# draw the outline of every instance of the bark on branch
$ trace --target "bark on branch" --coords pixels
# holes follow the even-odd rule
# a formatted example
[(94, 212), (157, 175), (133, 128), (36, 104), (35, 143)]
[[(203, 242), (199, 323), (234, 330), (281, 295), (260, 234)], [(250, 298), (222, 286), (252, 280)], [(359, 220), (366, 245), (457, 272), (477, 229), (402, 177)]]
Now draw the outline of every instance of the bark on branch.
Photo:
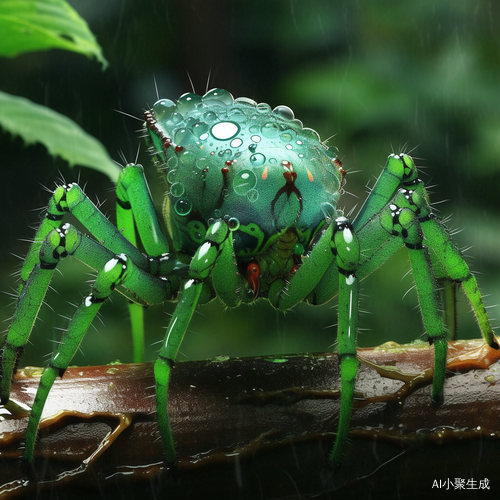
[[(23, 436), (41, 369), (25, 368), (16, 374), (10, 403), (0, 411), (0, 498), (33, 498), (37, 492), (44, 498), (58, 497), (87, 498), (92, 495), (121, 498), (149, 497), (234, 499), (239, 498), (349, 498), (386, 497), (416, 498), (455, 495), (454, 479), (463, 479), (468, 498), (483, 497), (486, 478), (490, 491), (500, 491), (497, 466), (500, 461), (500, 354), (478, 341), (454, 342), (450, 347), (448, 368), (451, 372), (445, 383), (445, 404), (436, 407), (430, 399), (433, 352), (426, 344), (402, 346), (390, 343), (375, 349), (360, 349), (361, 365), (356, 384), (358, 393), (344, 462), (338, 470), (331, 471), (324, 465), (336, 433), (340, 382), (338, 360), (335, 354), (229, 359), (177, 363), (171, 383), (169, 411), (179, 454), (178, 471), (169, 470), (164, 466), (155, 415), (154, 380), (151, 364), (105, 366), (68, 369), (62, 380), (57, 380), (48, 398), (36, 450), (36, 474), (26, 472), (20, 460)], [(449, 486), (439, 482), (449, 478)]]

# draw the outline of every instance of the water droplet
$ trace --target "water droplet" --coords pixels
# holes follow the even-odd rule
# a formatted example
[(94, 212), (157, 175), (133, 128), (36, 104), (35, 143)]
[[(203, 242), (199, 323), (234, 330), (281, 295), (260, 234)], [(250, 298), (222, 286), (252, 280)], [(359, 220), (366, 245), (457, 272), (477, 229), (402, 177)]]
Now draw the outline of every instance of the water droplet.
[(263, 154), (259, 153), (257, 153), (250, 156), (250, 161), (253, 167), (254, 166), (255, 167), (260, 166), (264, 164), (266, 160), (266, 158)]
[(207, 132), (209, 127), (206, 123), (195, 123), (191, 128), (192, 134), (200, 139), (202, 135), (206, 135), (208, 138), (208, 136)]
[(167, 182), (171, 184), (174, 184), (175, 182), (176, 171), (177, 170), (173, 169), (169, 171), (167, 175)]
[(233, 95), (224, 89), (214, 88), (209, 91), (203, 96), (202, 101), (211, 104), (211, 101), (218, 101), (228, 106), (233, 104), (234, 100)]
[(279, 133), (279, 128), (277, 124), (275, 123), (270, 122), (265, 124), (261, 127), (261, 129), (262, 135), (267, 138), (274, 138), (278, 137)]
[(233, 217), (227, 221), (228, 226), (231, 231), (235, 231), (239, 229), (240, 225), (240, 223), (238, 219)]
[(209, 136), (209, 134), (207, 133), (202, 133), (204, 134), (200, 135), (199, 139), (203, 141), (207, 139)]
[(217, 120), (218, 118), (218, 117), (216, 113), (212, 111), (207, 111), (203, 116), (204, 121), (207, 123), (211, 123)]
[(201, 158), (197, 160), (196, 161), (196, 167), (203, 171), (204, 168), (208, 168), (209, 164), (209, 161), (206, 159), (208, 158)]
[(177, 129), (174, 136), (174, 140), (175, 144), (180, 145), (186, 145), (193, 141), (193, 135), (190, 130), (185, 128), (180, 128), (182, 129)]
[(323, 213), (325, 217), (326, 221), (331, 221), (334, 217), (336, 213), (336, 211), (333, 205), (327, 202), (323, 202), (321, 205), (321, 210)]
[(286, 119), (293, 120), (294, 118), (294, 113), (291, 108), (287, 107), (289, 106), (280, 105), (273, 109), (273, 112), (277, 114)]
[(233, 188), (236, 194), (243, 195), (247, 194), (250, 190), (254, 188), (257, 182), (257, 178), (253, 172), (249, 170), (243, 170), (237, 174), (234, 180), (233, 184)]
[(177, 167), (178, 165), (178, 157), (176, 156), (174, 156), (170, 158), (169, 159), (167, 162), (167, 166), (169, 169), (173, 169)]
[(184, 123), (186, 127), (192, 128), (192, 127), (196, 122), (197, 124), (197, 119), (192, 116), (188, 116), (185, 120), (185, 122)]
[(225, 122), (220, 122), (216, 124), (212, 127), (211, 132), (214, 138), (218, 140), (227, 140), (235, 136), (239, 132), (240, 128), (236, 123), (223, 121)]
[(318, 133), (314, 130), (310, 128), (304, 128), (302, 131), (301, 135), (307, 140), (320, 141), (320, 138)]
[(266, 103), (259, 103), (257, 106), (257, 110), (259, 113), (266, 114), (270, 112), (271, 112), (271, 107)]
[(153, 110), (156, 120), (168, 121), (174, 113), (176, 107), (174, 102), (168, 99), (162, 99), (158, 101), (153, 105)]
[(184, 187), (181, 183), (177, 182), (173, 184), (172, 185), (170, 189), (170, 194), (175, 197), (179, 197), (183, 195), (184, 193)]
[(238, 148), (243, 142), (240, 138), (236, 138), (231, 141), (230, 146), (234, 148)]
[(257, 148), (257, 144), (250, 144), (248, 148), (251, 152), (254, 152)]
[(184, 198), (179, 198), (176, 202), (174, 206), (175, 211), (178, 215), (182, 216), (186, 216), (187, 215), (191, 212), (192, 208), (192, 204), (188, 199)]
[(227, 150), (223, 150), (219, 151), (218, 156), (222, 158), (226, 158), (226, 159), (231, 157), (232, 155), (232, 151), (229, 149), (225, 149)]
[(256, 106), (257, 105), (256, 101), (255, 101), (252, 99), (244, 97), (240, 97), (236, 99), (235, 102), (246, 105)]
[(251, 140), (256, 143), (260, 142), (261, 141), (261, 137), (258, 135), (253, 135), (252, 137), (251, 135)]
[(181, 123), (184, 119), (183, 115), (180, 113), (176, 112), (172, 114), (169, 121), (173, 124), (175, 125)]
[(239, 123), (246, 121), (247, 117), (243, 110), (239, 109), (234, 109), (231, 111), (229, 111), (227, 117), (234, 121), (241, 122)]
[(202, 99), (199, 95), (192, 93), (185, 93), (178, 99), (177, 104), (177, 110), (182, 113), (188, 113), (196, 109), (197, 105), (201, 103)]
[(248, 191), (247, 195), (247, 199), (251, 202), (253, 203), (257, 201), (259, 197), (259, 194), (257, 190), (256, 189), (252, 189)]

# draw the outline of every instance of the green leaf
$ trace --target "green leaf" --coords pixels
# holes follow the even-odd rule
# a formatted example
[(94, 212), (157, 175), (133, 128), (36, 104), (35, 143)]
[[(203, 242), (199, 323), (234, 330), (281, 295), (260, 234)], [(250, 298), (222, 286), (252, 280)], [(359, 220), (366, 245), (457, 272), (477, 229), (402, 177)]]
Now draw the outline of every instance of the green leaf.
[(70, 166), (77, 165), (86, 166), (102, 172), (109, 176), (112, 180), (116, 181), (121, 168), (113, 162), (102, 144), (83, 130), (74, 122), (68, 118), (46, 107), (38, 105), (27, 99), (10, 95), (0, 91), (0, 126), (12, 134), (21, 136), (28, 145), (38, 142), (43, 144), (52, 156), (59, 156), (69, 162)]
[(102, 54), (101, 49), (87, 24), (70, 5), (63, 0), (0, 0), (0, 55), (12, 57), (25, 52), (37, 51), (54, 48), (64, 49), (83, 54), (89, 57), (95, 56), (105, 69), (108, 64)]

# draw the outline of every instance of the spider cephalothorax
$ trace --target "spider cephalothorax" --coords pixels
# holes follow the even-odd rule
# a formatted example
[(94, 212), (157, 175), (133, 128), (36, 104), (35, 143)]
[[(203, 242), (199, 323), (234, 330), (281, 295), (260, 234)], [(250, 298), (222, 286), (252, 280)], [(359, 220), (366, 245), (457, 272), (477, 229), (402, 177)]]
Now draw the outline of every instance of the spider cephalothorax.
[[(11, 377), (18, 356), (26, 343), (58, 261), (71, 254), (98, 272), (91, 291), (76, 310), (41, 379), (29, 421), (24, 456), (28, 462), (33, 461), (37, 429), (46, 398), (56, 377), (63, 375), (87, 329), (104, 302), (115, 289), (132, 300), (131, 315), (140, 339), (142, 306), (177, 300), (155, 367), (158, 422), (168, 464), (176, 463), (176, 451), (167, 411), (169, 378), (180, 345), (196, 305), (217, 297), (230, 308), (262, 297), (279, 310), (288, 310), (302, 300), (316, 306), (338, 296), (338, 348), (341, 370), (341, 401), (338, 430), (330, 462), (337, 464), (348, 433), (358, 363), (356, 348), (359, 282), (389, 259), (401, 246), (407, 247), (427, 337), (436, 352), (432, 396), (436, 402), (442, 401), (448, 342), (456, 333), (454, 314), (443, 315), (443, 309), (454, 306), (456, 285), (461, 284), (471, 303), (485, 341), (493, 348), (498, 349), (475, 279), (443, 224), (435, 218), (412, 158), (406, 154), (391, 155), (381, 175), (352, 224), (337, 209), (345, 175), (335, 151), (322, 144), (317, 133), (302, 126), (288, 106), (269, 107), (246, 98), (234, 99), (228, 91), (214, 89), (202, 96), (186, 93), (175, 102), (161, 99), (145, 115), (145, 128), (151, 151), (168, 187), (163, 206), (167, 235), (158, 220), (141, 165), (128, 164), (122, 171), (117, 186), (117, 228), (97, 209), (75, 183), (57, 187), (23, 266), (17, 307), (2, 351), (0, 395), (4, 404), (9, 398)], [(62, 220), (68, 211), (85, 225), (91, 236), (85, 235)]]

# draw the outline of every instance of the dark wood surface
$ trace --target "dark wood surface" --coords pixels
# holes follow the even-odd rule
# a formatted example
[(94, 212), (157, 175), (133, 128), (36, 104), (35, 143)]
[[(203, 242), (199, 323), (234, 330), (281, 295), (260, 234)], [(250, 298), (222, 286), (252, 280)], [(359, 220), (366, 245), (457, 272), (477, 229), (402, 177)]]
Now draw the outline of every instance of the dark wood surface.
[[(450, 346), (444, 405), (436, 406), (430, 399), (433, 351), (426, 344), (402, 346), (390, 343), (375, 349), (360, 349), (361, 364), (356, 384), (357, 394), (350, 435), (342, 465), (334, 472), (325, 465), (335, 436), (339, 402), (339, 368), (336, 354), (229, 359), (177, 363), (171, 382), (169, 411), (179, 454), (177, 470), (165, 468), (155, 415), (153, 364), (117, 365), (68, 369), (62, 380), (57, 380), (47, 401), (36, 450), (35, 470), (27, 470), (20, 459), (24, 430), (42, 369), (21, 368), (14, 378), (11, 402), (0, 412), (0, 498), (97, 498), (215, 498), (219, 499), (338, 498), (440, 498), (462, 494), (463, 498), (480, 498), (500, 492), (500, 482), (497, 471), (500, 460), (500, 354), (478, 341), (464, 341)], [(456, 491), (457, 480), (464, 480), (464, 492)]]

